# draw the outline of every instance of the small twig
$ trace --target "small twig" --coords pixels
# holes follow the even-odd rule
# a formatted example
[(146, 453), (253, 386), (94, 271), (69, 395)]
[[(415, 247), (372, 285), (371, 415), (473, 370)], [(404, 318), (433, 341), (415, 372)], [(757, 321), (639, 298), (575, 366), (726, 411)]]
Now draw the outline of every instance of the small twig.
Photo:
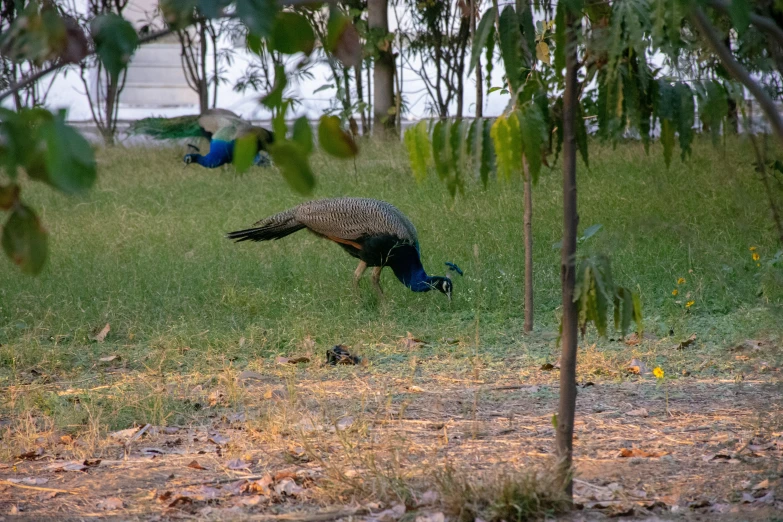
[(19, 488), (47, 492), (62, 493), (76, 495), (80, 493), (76, 491), (42, 487), (20, 484), (10, 481), (4, 479), (0, 479), (0, 484), (8, 485)]
[(261, 514), (253, 516), (245, 517), (246, 520), (275, 522), (276, 521), (299, 522), (322, 522), (360, 515), (364, 515), (370, 513), (370, 509), (364, 508), (344, 509), (321, 511), (313, 513), (289, 513), (277, 515), (265, 514)]

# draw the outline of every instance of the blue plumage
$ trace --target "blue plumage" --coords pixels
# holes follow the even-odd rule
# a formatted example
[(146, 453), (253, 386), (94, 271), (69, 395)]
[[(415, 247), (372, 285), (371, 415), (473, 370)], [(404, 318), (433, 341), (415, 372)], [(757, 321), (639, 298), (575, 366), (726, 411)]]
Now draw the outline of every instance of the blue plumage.
[[(234, 141), (227, 141), (212, 139), (210, 142), (210, 149), (208, 154), (202, 155), (197, 153), (193, 154), (187, 154), (184, 159), (185, 164), (196, 163), (206, 168), (215, 168), (232, 162), (233, 158)], [(271, 164), (270, 160), (263, 152), (259, 151), (254, 158), (254, 165), (259, 166), (267, 166)]]

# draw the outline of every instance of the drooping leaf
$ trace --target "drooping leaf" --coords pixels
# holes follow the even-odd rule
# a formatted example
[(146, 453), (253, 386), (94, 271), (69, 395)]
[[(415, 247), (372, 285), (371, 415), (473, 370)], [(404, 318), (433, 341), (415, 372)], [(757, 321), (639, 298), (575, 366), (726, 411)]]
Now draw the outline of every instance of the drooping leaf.
[[(533, 67), (535, 58), (538, 54), (539, 50), (536, 44), (536, 35), (531, 5), (527, 2), (522, 2), (522, 12), (517, 13), (523, 38), (522, 43), (523, 56), (525, 67), (529, 69)], [(547, 48), (547, 60), (541, 60), (548, 64), (548, 47), (543, 40), (539, 43), (544, 43)]]
[(514, 144), (511, 137), (511, 130), (509, 125), (508, 118), (504, 115), (500, 115), (491, 126), (491, 135), (494, 147), (498, 172), (499, 176), (507, 180), (511, 178), (512, 174), (519, 165), (514, 163), (514, 154), (513, 150)]
[(481, 156), (480, 176), (485, 187), (486, 186), (489, 178), (490, 173), (496, 172), (496, 157), (491, 135), (492, 121), (486, 118), (483, 122), (483, 132)]
[(253, 33), (263, 37), (270, 37), (273, 31), (278, 10), (278, 4), (277, 0), (236, 0), (235, 5), (235, 14), (247, 27)]
[(62, 113), (56, 117), (43, 124), (40, 130), (40, 136), (46, 144), (45, 162), (47, 173), (47, 182), (63, 192), (69, 194), (83, 193), (94, 184), (96, 177), (96, 165), (92, 149), (86, 139), (76, 130), (65, 123), (65, 117)]
[(544, 41), (540, 41), (536, 46), (536, 55), (537, 59), (541, 61), (547, 65), (550, 65), (551, 60), (550, 51), (548, 44)]
[(433, 128), (432, 137), (432, 153), (436, 170), (440, 179), (443, 180), (447, 179), (449, 172), (450, 153), (449, 148), (450, 124), (447, 120), (439, 120)]
[(587, 168), (589, 167), (588, 141), (587, 137), (588, 137), (586, 126), (586, 121), (583, 115), (583, 109), (581, 104), (578, 104), (575, 116), (575, 136), (578, 149)]
[(138, 45), (138, 36), (132, 25), (122, 17), (112, 13), (97, 16), (90, 22), (90, 28), (96, 48), (96, 53), (109, 74), (116, 80), (120, 74), (127, 66)]
[(491, 86), (494, 57), (494, 52), (496, 44), (496, 39), (497, 33), (493, 24), (489, 32), (486, 43), (485, 65), (486, 71), (485, 78), (487, 89), (490, 89)]
[(529, 170), (533, 182), (537, 184), (542, 163), (542, 153), (547, 131), (547, 127), (540, 110), (538, 104), (527, 104), (518, 114), (521, 130), (522, 143)]
[(327, 33), (325, 45), (327, 51), (337, 57), (344, 66), (349, 67), (353, 67), (361, 62), (362, 54), (362, 46), (359, 38), (359, 34), (352, 22), (350, 17), (343, 15), (336, 8), (331, 11), (327, 27)]
[(750, 24), (752, 9), (752, 3), (748, 0), (731, 0), (729, 4), (729, 12), (732, 21), (740, 38), (744, 35)]
[(251, 133), (247, 135), (238, 137), (235, 141), (232, 162), (238, 173), (243, 173), (249, 169), (253, 164), (257, 151), (257, 137)]
[(679, 96), (680, 104), (677, 116), (677, 129), (681, 151), (681, 158), (683, 162), (691, 152), (691, 147), (694, 137), (693, 124), (694, 126), (695, 110), (694, 96), (691, 89), (687, 84), (680, 82), (675, 87)]
[(33, 211), (28, 206), (18, 205), (14, 209), (3, 227), (2, 236), (2, 246), (5, 253), (14, 263), (18, 265), (23, 273), (34, 275), (40, 273), (44, 266), (47, 257), (48, 245), (47, 233), (42, 227), (39, 220)]
[(558, 2), (556, 7), (555, 26), (555, 39), (554, 66), (556, 75), (558, 78), (559, 82), (562, 82), (563, 76), (563, 70), (565, 66), (566, 26), (565, 15), (565, 7), (562, 2)]
[(584, 232), (580, 239), (581, 241), (585, 241), (597, 233), (604, 226), (601, 224), (594, 224), (587, 228)]
[(275, 143), (269, 146), (269, 151), (275, 164), (279, 169), (284, 178), (293, 189), (299, 193), (307, 195), (311, 194), (315, 184), (315, 178), (310, 167), (308, 159), (309, 157), (301, 147), (296, 143), (289, 141), (284, 141), (279, 143)]
[(309, 56), (315, 47), (316, 39), (315, 34), (309, 21), (302, 15), (295, 12), (284, 11), (278, 13), (272, 32), (270, 39), (270, 47), (275, 50), (285, 54), (293, 54), (301, 52)]
[(283, 102), (283, 94), (287, 84), (287, 77), (285, 73), (285, 69), (283, 65), (279, 65), (275, 67), (275, 81), (272, 90), (261, 99), (262, 104), (271, 109), (280, 107)]
[(347, 158), (355, 156), (358, 152), (358, 147), (352, 135), (344, 130), (341, 125), (340, 120), (337, 116), (324, 115), (320, 119), (318, 131), (318, 137), (321, 148), (329, 154), (339, 158)]
[(427, 122), (424, 119), (417, 124), (409, 128), (405, 133), (404, 140), (409, 156), (414, 175), (417, 181), (421, 182), (426, 178), (431, 156), (430, 154), (431, 146), (427, 129)]
[(665, 163), (668, 169), (671, 162), (673, 152), (675, 137), (675, 127), (672, 121), (668, 119), (663, 119), (661, 122), (661, 142), (663, 146)]
[(711, 133), (713, 144), (718, 146), (720, 138), (721, 124), (728, 111), (728, 103), (726, 91), (720, 82), (709, 80), (703, 83), (701, 96), (699, 102), (699, 110), (702, 121), (708, 126)]
[(522, 36), (520, 31), (518, 18), (515, 10), (511, 5), (507, 5), (503, 10), (500, 16), (499, 23), (499, 35), (501, 54), (505, 70), (512, 91), (512, 97), (514, 97), (522, 82), (522, 58), (521, 54)]
[(469, 72), (474, 71), (478, 63), (482, 51), (486, 45), (494, 27), (495, 14), (495, 10), (494, 6), (488, 9), (481, 18), (473, 38), (473, 42), (471, 52), (471, 58), (469, 68)]
[(292, 136), (292, 140), (298, 144), (302, 149), (308, 155), (312, 152), (314, 147), (313, 142), (313, 133), (309, 122), (306, 116), (303, 116), (294, 121)]

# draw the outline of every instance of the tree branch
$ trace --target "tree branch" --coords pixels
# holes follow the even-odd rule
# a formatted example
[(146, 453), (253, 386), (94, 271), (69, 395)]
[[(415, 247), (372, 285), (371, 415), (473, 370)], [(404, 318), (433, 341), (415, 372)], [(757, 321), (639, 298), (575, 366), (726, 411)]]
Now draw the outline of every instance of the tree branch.
[(758, 102), (779, 138), (783, 139), (783, 120), (777, 110), (773, 101), (758, 83), (754, 81), (746, 69), (733, 57), (731, 53), (722, 42), (722, 40), (701, 8), (697, 6), (693, 9), (691, 17), (704, 38), (719, 58), (730, 74), (747, 88)]

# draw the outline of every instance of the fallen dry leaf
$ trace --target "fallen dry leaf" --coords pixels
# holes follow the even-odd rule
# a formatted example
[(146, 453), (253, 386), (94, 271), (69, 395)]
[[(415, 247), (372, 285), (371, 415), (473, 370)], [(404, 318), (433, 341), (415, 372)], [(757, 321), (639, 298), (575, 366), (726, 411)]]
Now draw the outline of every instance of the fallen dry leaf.
[(44, 448), (40, 447), (38, 448), (21, 454), (16, 456), (17, 459), (28, 460), (35, 460), (42, 457), (45, 453)]
[(205, 470), (208, 468), (203, 467), (197, 460), (193, 460), (186, 466), (193, 469), (201, 470)]
[(301, 357), (292, 358), (288, 360), (288, 363), (290, 364), (309, 363), (311, 359), (305, 356), (301, 356)]
[(124, 502), (119, 498), (115, 497), (112, 497), (101, 500), (96, 507), (100, 510), (108, 511), (120, 509), (124, 507)]
[(417, 506), (425, 506), (434, 504), (438, 502), (440, 498), (437, 492), (433, 490), (426, 490), (418, 499)]
[(545, 371), (550, 371), (554, 369), (555, 368), (553, 364), (549, 363), (544, 363), (540, 368), (540, 370)]
[(225, 393), (221, 390), (215, 390), (209, 394), (208, 398), (208, 402), (210, 407), (214, 407), (222, 403), (225, 398)]
[(625, 413), (626, 415), (630, 416), (645, 417), (649, 417), (649, 411), (644, 408), (641, 408), (637, 409), (631, 410)]
[(250, 467), (250, 463), (247, 462), (240, 459), (232, 459), (226, 464), (226, 468), (232, 470), (248, 470)]
[(770, 480), (766, 479), (752, 487), (752, 490), (757, 491), (757, 490), (768, 489), (769, 487), (769, 481)]
[(406, 508), (404, 504), (397, 503), (390, 508), (380, 512), (372, 515), (372, 518), (381, 522), (390, 522), (395, 521), (401, 518), (406, 512)]
[(636, 448), (628, 449), (629, 448), (624, 448), (620, 450), (619, 457), (624, 458), (638, 457), (647, 458), (655, 458), (660, 457), (664, 455), (663, 453), (654, 452), (650, 452)]
[(638, 345), (641, 341), (637, 333), (634, 332), (629, 336), (624, 341), (626, 345), (630, 346), (634, 346)]
[(109, 433), (109, 437), (116, 439), (121, 440), (125, 439), (126, 440), (132, 437), (140, 428), (134, 427), (135, 428), (130, 428)]
[(69, 471), (84, 471), (88, 468), (81, 462), (55, 462), (55, 463), (48, 465), (45, 469), (56, 472)]
[(414, 385), (408, 387), (408, 391), (412, 393), (423, 393), (425, 390), (418, 386)]
[(109, 356), (103, 357), (98, 360), (101, 362), (112, 362), (112, 361), (121, 359), (122, 358), (118, 355), (113, 355)]
[(340, 431), (346, 430), (347, 429), (351, 426), (352, 426), (354, 422), (354, 418), (349, 416), (348, 417), (344, 417), (338, 420), (336, 424), (336, 429)]
[(690, 346), (696, 341), (697, 337), (697, 336), (694, 332), (689, 338), (685, 340), (680, 342), (679, 344), (675, 346), (675, 349), (679, 349), (680, 350)]
[(104, 341), (107, 335), (110, 331), (110, 324), (106, 322), (106, 325), (96, 334), (89, 337), (91, 341), (92, 340), (100, 343)]
[(628, 368), (628, 372), (633, 374), (640, 375), (645, 375), (650, 373), (650, 371), (643, 362), (635, 358), (634, 357), (629, 364)]
[(16, 478), (7, 478), (8, 482), (27, 485), (41, 485), (45, 484), (49, 481), (47, 478), (39, 477), (25, 477), (20, 479)]
[(274, 482), (273, 478), (268, 473), (260, 479), (255, 481), (247, 482), (241, 488), (242, 492), (257, 493), (255, 494), (270, 496), (272, 493), (271, 487)]
[(420, 515), (416, 516), (415, 522), (445, 522), (445, 515), (441, 512), (432, 513)]
[(227, 437), (223, 436), (219, 434), (212, 434), (208, 439), (208, 441), (213, 443), (219, 446), (222, 446), (228, 443), (230, 439)]
[(305, 490), (301, 487), (296, 484), (291, 478), (284, 478), (275, 485), (274, 490), (277, 494), (281, 495), (292, 496), (300, 496)]
[(403, 346), (407, 349), (414, 349), (418, 347), (429, 343), (421, 339), (415, 337), (411, 332), (407, 332), (406, 337), (401, 339)]
[(236, 378), (237, 382), (244, 385), (251, 384), (255, 381), (264, 381), (264, 376), (256, 371), (246, 370), (239, 373)]

